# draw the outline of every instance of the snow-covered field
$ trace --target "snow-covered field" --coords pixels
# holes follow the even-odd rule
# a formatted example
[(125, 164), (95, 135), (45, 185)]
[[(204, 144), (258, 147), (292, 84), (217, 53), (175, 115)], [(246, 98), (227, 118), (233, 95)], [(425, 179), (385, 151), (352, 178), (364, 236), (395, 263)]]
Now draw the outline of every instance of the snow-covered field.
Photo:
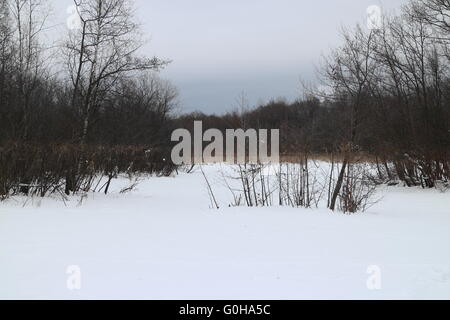
[[(236, 208), (225, 206), (218, 210), (211, 209), (206, 184), (199, 170), (191, 174), (184, 173), (176, 177), (143, 179), (134, 191), (124, 194), (117, 192), (130, 183), (125, 177), (115, 181), (111, 195), (91, 194), (80, 206), (79, 198), (73, 197), (67, 203), (54, 199), (37, 199), (13, 198), (0, 205), (0, 299), (278, 299), (450, 299), (450, 195), (434, 190), (409, 189), (401, 187), (388, 187), (378, 190), (383, 199), (366, 213), (349, 216), (322, 209), (296, 209), (285, 207), (257, 208)], [(66, 282), (74, 276), (66, 273), (70, 266), (80, 267), (81, 290), (69, 290)], [(229, 195), (224, 187), (212, 178), (216, 194), (222, 204), (227, 203)], [(382, 284), (380, 290), (370, 290), (367, 284), (369, 278)], [(206, 166), (206, 173), (211, 176), (218, 172), (218, 166)]]

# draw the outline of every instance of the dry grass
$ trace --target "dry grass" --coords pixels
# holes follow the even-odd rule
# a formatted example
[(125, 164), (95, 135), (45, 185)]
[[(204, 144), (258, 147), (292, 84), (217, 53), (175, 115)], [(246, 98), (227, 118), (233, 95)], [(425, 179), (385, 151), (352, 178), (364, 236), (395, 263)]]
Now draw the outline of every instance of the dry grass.
[[(337, 153), (333, 154), (329, 153), (317, 153), (307, 154), (299, 152), (300, 153), (286, 153), (280, 155), (280, 161), (284, 163), (298, 163), (302, 161), (306, 158), (313, 160), (327, 162), (342, 162), (344, 158), (344, 153)], [(366, 153), (361, 152), (352, 154), (352, 162), (360, 163), (367, 162), (376, 162), (375, 156), (370, 155)], [(204, 159), (204, 163), (210, 164), (213, 163), (213, 159)], [(193, 159), (194, 163), (199, 163), (202, 161)], [(227, 162), (224, 159), (223, 163)]]
[[(281, 162), (293, 163), (297, 163), (303, 159), (305, 159), (305, 155), (309, 159), (319, 161), (330, 162), (334, 161), (335, 162), (343, 162), (345, 154), (343, 153), (333, 153), (335, 154), (327, 153), (314, 153), (310, 154), (300, 153), (293, 154), (292, 152), (288, 154), (282, 154), (280, 157)], [(376, 161), (375, 157), (366, 153), (361, 152), (359, 153), (352, 153), (351, 157), (353, 161), (352, 162), (360, 163), (369, 162), (374, 162)]]

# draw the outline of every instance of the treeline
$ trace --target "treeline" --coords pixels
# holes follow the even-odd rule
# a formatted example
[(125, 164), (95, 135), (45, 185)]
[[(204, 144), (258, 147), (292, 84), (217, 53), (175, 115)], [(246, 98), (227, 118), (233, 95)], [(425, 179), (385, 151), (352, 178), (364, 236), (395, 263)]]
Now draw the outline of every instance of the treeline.
[(48, 10), (46, 0), (0, 0), (0, 197), (21, 193), (45, 195), (54, 192), (69, 194), (90, 189), (93, 178), (101, 174), (110, 178), (124, 172), (145, 172), (169, 174), (175, 169), (170, 160), (170, 134), (176, 128), (192, 128), (194, 120), (203, 120), (204, 128), (228, 129), (233, 128), (280, 129), (282, 154), (317, 153), (341, 158), (342, 166), (331, 201), (333, 207), (349, 166), (357, 160), (355, 156), (364, 152), (377, 162), (380, 180), (401, 180), (410, 186), (434, 187), (437, 183), (450, 181), (450, 135), (450, 3), (446, 0), (413, 0), (396, 16), (383, 16), (377, 29), (367, 31), (360, 26), (342, 31), (343, 44), (328, 55), (319, 69), (323, 90), (305, 89), (305, 97), (295, 102), (273, 101), (253, 109), (244, 108), (221, 116), (196, 114), (175, 116), (177, 91), (171, 84), (160, 79), (156, 73), (169, 62), (138, 55), (143, 44), (138, 26), (134, 21), (129, 0), (98, 0), (74, 1), (79, 19), (63, 36), (63, 41), (56, 49), (44, 41), (48, 26), (46, 19)]

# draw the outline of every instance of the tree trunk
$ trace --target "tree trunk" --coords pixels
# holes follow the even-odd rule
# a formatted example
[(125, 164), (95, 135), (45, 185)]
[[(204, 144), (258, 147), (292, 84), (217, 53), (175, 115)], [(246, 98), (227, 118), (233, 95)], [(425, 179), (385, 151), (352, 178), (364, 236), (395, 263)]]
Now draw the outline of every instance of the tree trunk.
[(344, 158), (343, 164), (337, 181), (333, 194), (330, 205), (330, 209), (333, 211), (335, 211), (337, 199), (340, 191), (341, 190), (345, 174), (346, 169), (348, 165), (348, 161), (347, 158)]

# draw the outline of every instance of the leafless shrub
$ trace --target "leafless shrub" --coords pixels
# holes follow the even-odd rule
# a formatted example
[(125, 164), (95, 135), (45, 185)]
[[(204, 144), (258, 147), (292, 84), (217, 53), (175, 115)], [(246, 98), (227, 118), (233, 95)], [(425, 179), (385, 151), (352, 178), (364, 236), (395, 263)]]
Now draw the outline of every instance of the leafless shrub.
[(231, 173), (221, 170), (222, 182), (232, 195), (233, 201), (228, 205), (235, 207), (239, 206), (256, 207), (264, 207), (273, 205), (273, 199), (275, 191), (274, 182), (270, 173), (270, 165), (254, 164), (247, 163), (233, 166), (231, 166), (232, 170)]
[(234, 198), (240, 202), (244, 202), (247, 207), (264, 207), (273, 205), (273, 191), (270, 182), (270, 177), (263, 171), (267, 166), (260, 164), (244, 164), (237, 166), (237, 179), (239, 180), (241, 189), (239, 191), (239, 196)]
[(344, 178), (344, 182), (339, 197), (339, 207), (342, 212), (348, 213), (364, 212), (378, 201), (374, 199), (376, 191), (377, 185), (371, 177), (371, 174), (365, 169), (363, 165), (355, 164), (348, 164)]
[(280, 205), (288, 205), (294, 207), (306, 207), (304, 208), (318, 207), (321, 199), (322, 199), (325, 187), (318, 177), (318, 166), (314, 161), (310, 161), (306, 155), (295, 164), (287, 163), (281, 166), (280, 164), (279, 181)]

